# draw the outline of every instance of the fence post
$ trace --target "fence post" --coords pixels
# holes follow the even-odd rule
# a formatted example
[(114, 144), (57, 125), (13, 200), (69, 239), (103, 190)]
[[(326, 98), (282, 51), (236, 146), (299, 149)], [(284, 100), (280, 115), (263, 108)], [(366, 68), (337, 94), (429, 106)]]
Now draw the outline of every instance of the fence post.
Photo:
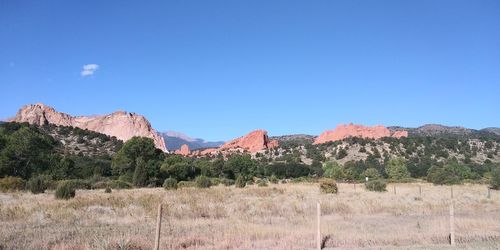
[(352, 184), (354, 185), (354, 190), (356, 193), (356, 183)]
[(452, 200), (454, 197), (453, 190), (453, 186), (450, 187), (451, 196)]
[(321, 209), (320, 202), (317, 202), (317, 249), (320, 250), (321, 250), (321, 233), (320, 229), (321, 213)]
[(156, 232), (155, 245), (154, 249), (157, 250), (161, 249), (160, 248), (160, 235), (161, 229), (162, 211), (162, 204), (160, 203), (158, 207), (157, 223), (156, 228)]
[(422, 190), (420, 184), (419, 186), (419, 195), (421, 198), (422, 194)]
[(450, 204), (450, 238), (450, 244), (451, 246), (455, 246), (455, 240), (454, 223), (454, 205), (452, 201)]
[(396, 194), (396, 185), (393, 186), (394, 194), (395, 196)]
[(490, 189), (491, 188), (487, 187), (488, 191), (487, 189), (487, 198), (490, 199)]

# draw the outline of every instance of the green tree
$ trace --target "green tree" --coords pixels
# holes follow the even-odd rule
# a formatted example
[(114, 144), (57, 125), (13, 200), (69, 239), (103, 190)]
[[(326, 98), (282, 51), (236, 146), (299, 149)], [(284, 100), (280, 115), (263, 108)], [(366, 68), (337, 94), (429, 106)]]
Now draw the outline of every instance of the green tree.
[(493, 169), (492, 168), (491, 175), (490, 186), (491, 188), (496, 190), (500, 190), (500, 167), (498, 166)]
[(187, 162), (177, 162), (170, 165), (168, 163), (164, 162), (161, 167), (161, 172), (165, 174), (166, 176), (174, 178), (182, 181), (187, 180), (191, 177), (194, 177), (195, 173), (195, 171), (194, 167)]
[(325, 177), (332, 178), (336, 180), (341, 180), (345, 178), (344, 173), (342, 167), (335, 161), (330, 161), (323, 164), (323, 176)]
[(402, 158), (395, 158), (393, 159), (392, 159), (388, 162), (386, 167), (386, 171), (390, 179), (396, 180), (400, 180), (411, 177), (407, 169), (405, 164), (405, 160)]
[[(152, 174), (158, 173), (158, 164), (156, 162), (163, 160), (161, 150), (155, 148), (154, 142), (151, 138), (139, 137), (133, 137), (127, 141), (119, 151), (114, 155), (112, 162), (112, 168), (114, 175), (120, 176), (124, 179), (130, 181), (137, 171), (137, 162), (142, 164), (139, 168), (140, 182), (142, 182), (143, 175), (141, 174), (146, 173), (146, 180), (157, 178)], [(155, 167), (156, 165), (156, 169), (151, 169)]]
[(143, 157), (138, 157), (136, 160), (135, 169), (133, 177), (133, 184), (137, 187), (143, 187), (147, 185), (148, 179), (148, 175), (146, 166), (146, 162), (141, 158)]
[(377, 179), (381, 177), (379, 171), (377, 169), (373, 168), (369, 168), (365, 170), (362, 175), (369, 178), (369, 180)]
[(252, 160), (250, 155), (232, 155), (227, 161), (224, 166), (225, 170), (226, 177), (233, 179), (235, 178), (235, 176), (241, 175), (245, 177), (250, 177), (254, 175), (256, 171), (257, 164)]
[(55, 142), (50, 136), (42, 134), (37, 130), (27, 127), (21, 127), (16, 131), (9, 135), (6, 141), (6, 144), (0, 154), (0, 177), (6, 176), (8, 175), (21, 177), (24, 179), (29, 179), (32, 175), (42, 173), (48, 169), (53, 163), (54, 157), (53, 157)]
[(68, 179), (76, 178), (75, 173), (75, 162), (71, 159), (69, 157), (65, 156), (52, 168), (52, 177), (57, 180)]

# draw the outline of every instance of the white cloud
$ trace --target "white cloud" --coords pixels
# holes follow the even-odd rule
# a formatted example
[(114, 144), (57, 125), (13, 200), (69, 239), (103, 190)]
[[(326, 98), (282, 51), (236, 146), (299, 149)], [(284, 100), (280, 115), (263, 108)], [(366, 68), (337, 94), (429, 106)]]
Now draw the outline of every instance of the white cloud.
[(95, 72), (99, 67), (99, 65), (95, 64), (86, 64), (88, 65), (84, 65), (83, 68), (81, 72), (81, 76), (84, 76), (82, 77), (93, 75)]

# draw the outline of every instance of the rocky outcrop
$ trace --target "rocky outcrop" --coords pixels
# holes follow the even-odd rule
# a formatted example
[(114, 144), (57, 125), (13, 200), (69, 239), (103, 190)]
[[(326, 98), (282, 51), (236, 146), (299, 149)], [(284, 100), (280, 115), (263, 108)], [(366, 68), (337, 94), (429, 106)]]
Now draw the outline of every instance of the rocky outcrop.
[(60, 126), (70, 126), (97, 132), (111, 136), (114, 136), (118, 139), (125, 141), (135, 136), (139, 136), (152, 138), (157, 148), (166, 151), (165, 143), (162, 137), (154, 130), (149, 122), (144, 116), (133, 113), (119, 111), (108, 115), (88, 116), (82, 116), (74, 117), (64, 113), (58, 112), (53, 108), (40, 103), (32, 105), (26, 105), (19, 110), (15, 117), (9, 120), (15, 122), (26, 122), (37, 125), (52, 124)]
[(378, 139), (384, 137), (394, 137), (399, 138), (409, 136), (407, 131), (400, 130), (392, 132), (387, 128), (383, 126), (379, 125), (371, 127), (361, 125), (347, 124), (349, 125), (340, 124), (333, 130), (328, 130), (324, 132), (315, 139), (314, 144), (320, 144), (333, 141), (341, 140), (350, 137), (358, 137), (365, 138)]
[(190, 154), (190, 150), (188, 145), (184, 144), (183, 144), (180, 149), (176, 150), (175, 149), (175, 154), (179, 154), (184, 156), (188, 156)]
[(267, 131), (263, 130), (256, 130), (251, 132), (246, 135), (228, 142), (224, 143), (219, 149), (221, 151), (235, 149), (242, 149), (247, 151), (251, 153), (255, 153), (259, 151), (267, 149), (274, 148), (278, 146), (278, 141), (274, 140), (269, 140), (269, 137), (267, 135)]
[(244, 136), (230, 141), (221, 146), (218, 150), (220, 151), (238, 149), (242, 149), (247, 151), (251, 153), (255, 153), (262, 150), (273, 148), (278, 146), (278, 141), (274, 140), (269, 140), (267, 133), (267, 131), (263, 130), (255, 130)]
[(191, 153), (191, 156), (196, 156), (219, 155), (217, 154), (228, 155), (237, 152), (243, 152), (256, 153), (263, 150), (270, 149), (280, 146), (277, 140), (270, 140), (265, 130), (256, 130), (251, 132), (244, 136), (235, 139), (228, 142), (224, 144), (218, 148), (209, 148), (201, 150), (196, 150)]

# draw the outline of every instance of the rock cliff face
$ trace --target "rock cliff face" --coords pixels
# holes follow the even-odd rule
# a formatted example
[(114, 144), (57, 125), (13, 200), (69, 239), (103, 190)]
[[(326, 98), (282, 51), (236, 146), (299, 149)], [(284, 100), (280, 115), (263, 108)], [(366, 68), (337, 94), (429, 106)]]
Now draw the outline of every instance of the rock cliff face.
[(255, 153), (262, 150), (273, 148), (278, 146), (278, 141), (274, 140), (269, 140), (267, 133), (267, 131), (263, 130), (255, 130), (244, 136), (230, 141), (226, 143), (219, 148), (220, 151), (235, 149), (243, 149), (248, 151), (252, 153)]
[(126, 141), (134, 136), (139, 136), (152, 138), (157, 148), (166, 151), (165, 143), (163, 139), (152, 127), (148, 120), (141, 115), (120, 111), (108, 115), (90, 116), (82, 116), (74, 117), (64, 113), (58, 112), (53, 108), (40, 103), (32, 105), (26, 105), (19, 110), (15, 117), (9, 120), (15, 122), (26, 122), (37, 125), (52, 124), (60, 126), (70, 126), (97, 132), (115, 137), (121, 140)]
[(180, 149), (176, 150), (175, 149), (175, 154), (179, 154), (184, 156), (188, 156), (190, 154), (190, 150), (188, 145), (184, 144), (183, 144)]
[(350, 137), (360, 137), (365, 138), (378, 139), (384, 137), (394, 137), (398, 138), (403, 137), (407, 137), (409, 132), (401, 130), (391, 132), (388, 128), (379, 125), (371, 127), (360, 125), (349, 124), (347, 125), (342, 124), (337, 126), (334, 130), (328, 130), (324, 132), (315, 139), (314, 144), (320, 144), (328, 142), (333, 141), (341, 140)]

